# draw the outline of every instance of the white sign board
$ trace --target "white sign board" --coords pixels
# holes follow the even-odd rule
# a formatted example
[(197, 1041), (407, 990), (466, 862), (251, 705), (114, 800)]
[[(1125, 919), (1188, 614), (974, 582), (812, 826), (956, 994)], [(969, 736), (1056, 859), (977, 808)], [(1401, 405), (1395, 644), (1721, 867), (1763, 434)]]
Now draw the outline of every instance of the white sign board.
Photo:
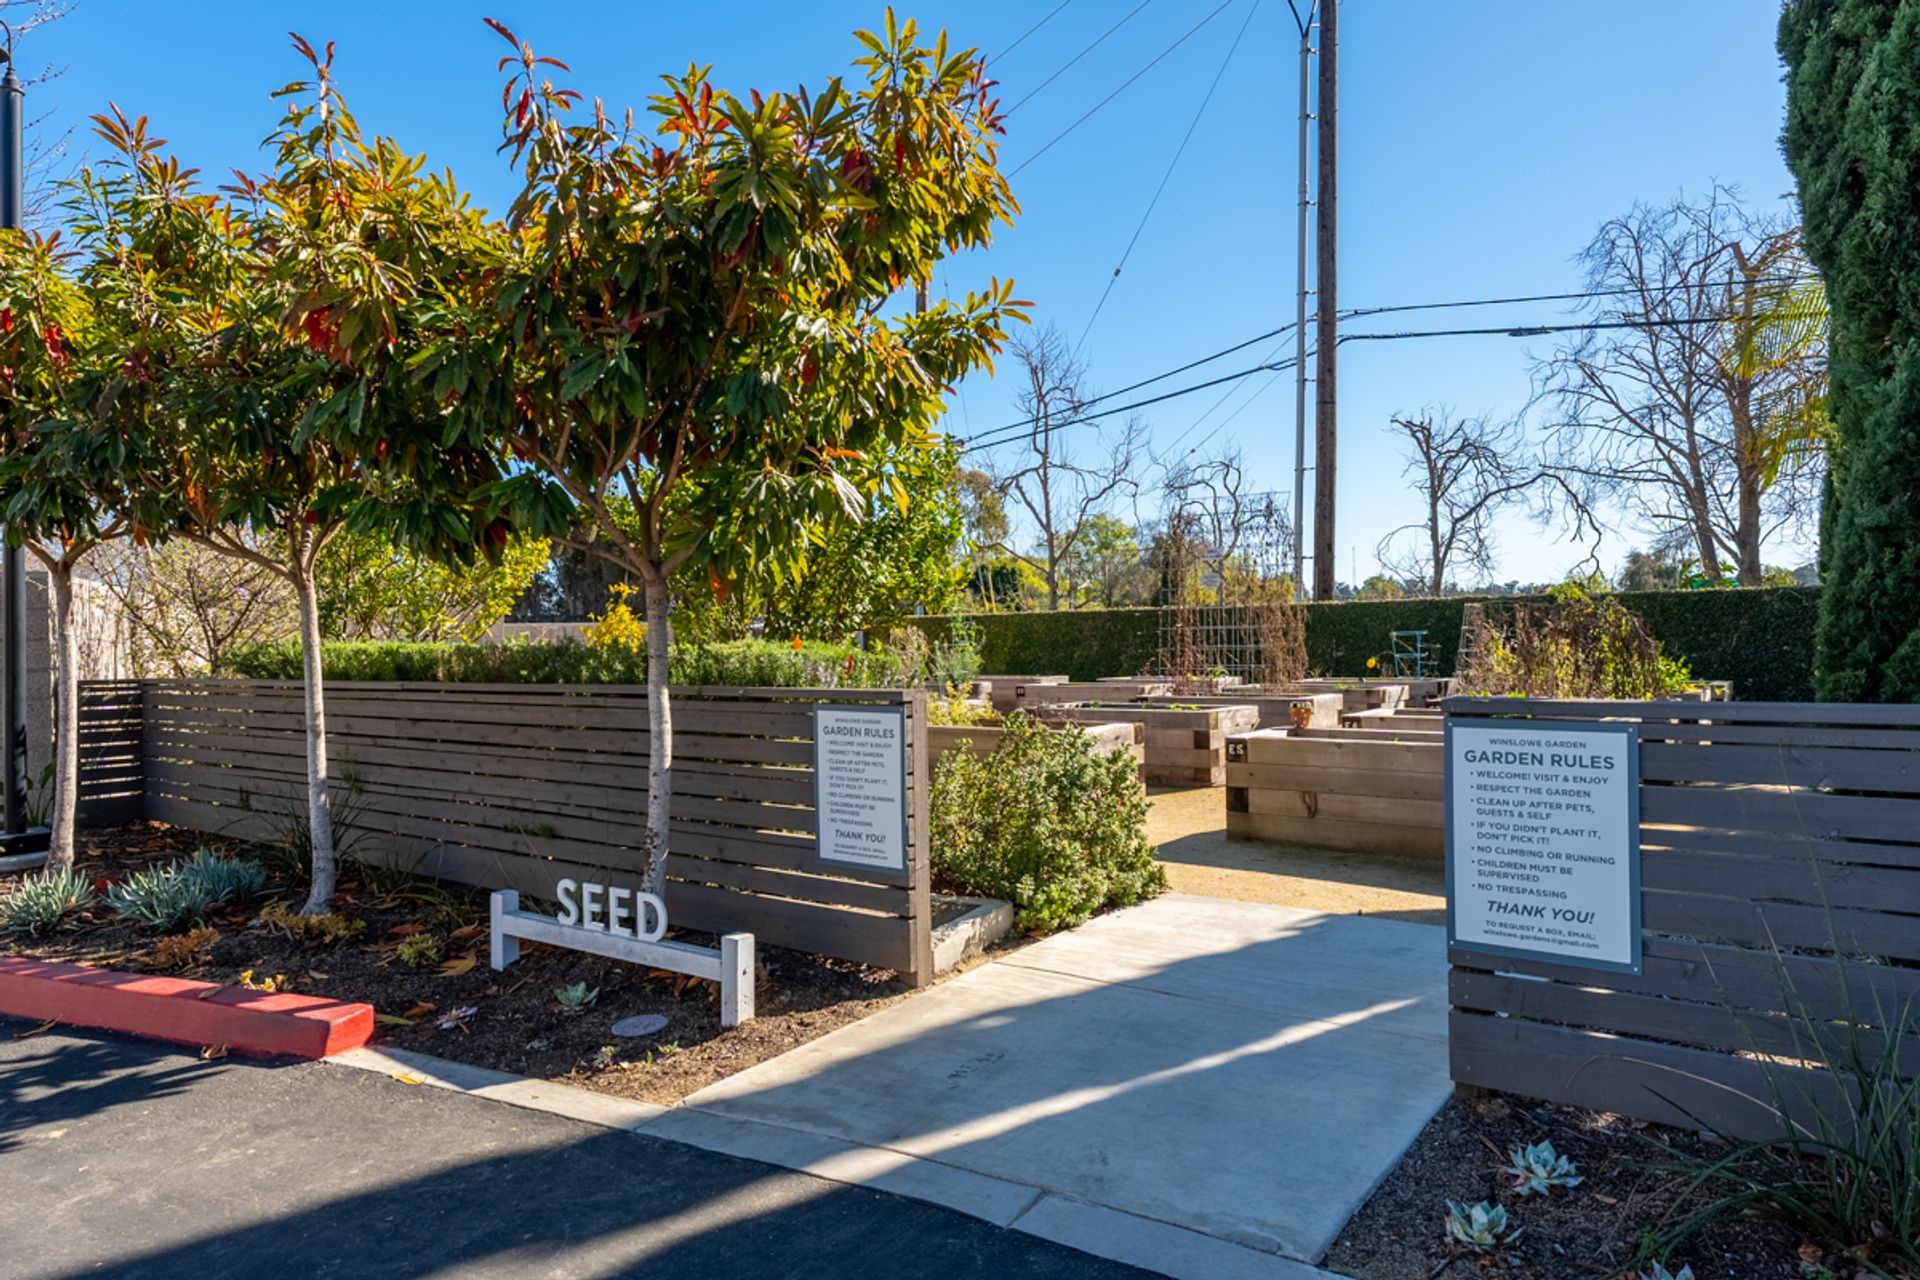
[(817, 858), (822, 863), (904, 875), (907, 871), (906, 724), (904, 707), (815, 706), (814, 715)]
[(1479, 951), (1552, 960), (1600, 970), (1641, 972), (1639, 871), (1638, 730), (1634, 725), (1448, 718), (1445, 724), (1449, 943)]

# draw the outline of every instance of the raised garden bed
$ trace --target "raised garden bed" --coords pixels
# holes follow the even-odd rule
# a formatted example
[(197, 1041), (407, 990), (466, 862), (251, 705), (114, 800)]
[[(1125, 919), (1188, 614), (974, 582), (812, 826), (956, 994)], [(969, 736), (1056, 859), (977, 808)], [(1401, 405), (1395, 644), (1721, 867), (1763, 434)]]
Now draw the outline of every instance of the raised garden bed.
[(1300, 681), (1302, 688), (1318, 692), (1338, 692), (1344, 698), (1344, 709), (1349, 712), (1406, 705), (1410, 702), (1410, 681), (1393, 680), (1310, 678)]
[[(909, 996), (913, 989), (891, 971), (761, 945), (755, 1019), (723, 1031), (715, 985), (571, 951), (527, 943), (512, 968), (496, 973), (487, 965), (487, 894), (464, 886), (350, 865), (335, 908), (343, 938), (303, 939), (259, 917), (270, 902), (297, 910), (304, 886), (272, 875), (265, 895), (247, 904), (216, 908), (206, 924), (215, 934), (184, 963), (152, 969), (161, 934), (135, 927), (99, 904), (45, 937), (0, 933), (0, 953), (240, 985), (274, 982), (276, 989), (374, 1005), (375, 1042), (529, 1076), (558, 1079), (619, 1095), (665, 1104)], [(184, 856), (203, 844), (261, 858), (273, 852), (155, 823), (82, 830), (79, 870), (100, 885)], [(628, 1039), (612, 1035), (613, 1023), (647, 1013), (667, 1019), (654, 1034)], [(578, 1013), (562, 1010), (554, 991), (580, 982), (599, 995)], [(439, 959), (412, 966), (399, 956), (402, 943), (430, 936)], [(936, 927), (960, 920), (972, 906), (956, 902), (938, 914)], [(711, 946), (712, 936), (677, 929), (669, 936)], [(15, 876), (0, 876), (0, 896), (12, 890)]]
[(1204, 706), (1190, 703), (1167, 705), (1082, 703), (1047, 707), (1047, 717), (1096, 724), (1122, 717), (1144, 727), (1145, 775), (1149, 785), (1196, 787), (1223, 785), (1226, 781), (1226, 742), (1231, 735), (1252, 731), (1258, 724), (1259, 710), (1247, 704)]
[(1165, 679), (1136, 679), (1123, 681), (1072, 682), (1046, 682), (1023, 684), (1016, 689), (1016, 705), (1030, 712), (1057, 704), (1102, 701), (1130, 702), (1143, 697), (1170, 694), (1173, 689), (1173, 682)]
[(1296, 728), (1294, 713), (1296, 708), (1304, 708), (1306, 728), (1339, 728), (1345, 700), (1340, 693), (1303, 692), (1260, 686), (1245, 686), (1231, 694), (1189, 696), (1161, 695), (1138, 699), (1142, 704), (1150, 706), (1228, 706), (1253, 705), (1259, 712), (1258, 728)]
[[(1003, 726), (994, 724), (974, 725), (929, 725), (927, 732), (927, 749), (930, 767), (936, 767), (946, 752), (963, 749), (991, 753), (999, 750), (1008, 732)], [(1070, 722), (1073, 728), (1084, 731), (1090, 741), (1090, 749), (1098, 753), (1122, 750), (1131, 753), (1144, 769), (1144, 729), (1132, 721), (1118, 720), (1106, 723)]]
[(1048, 683), (1066, 683), (1069, 677), (1062, 675), (981, 674), (975, 678), (975, 688), (981, 695), (989, 698), (994, 710), (1004, 715), (1019, 707), (1017, 691), (1021, 685)]
[(1381, 730), (1260, 730), (1229, 739), (1225, 802), (1228, 837), (1357, 852), (1393, 854), (1436, 859), (1444, 857), (1444, 751), (1440, 733), (1410, 735)]

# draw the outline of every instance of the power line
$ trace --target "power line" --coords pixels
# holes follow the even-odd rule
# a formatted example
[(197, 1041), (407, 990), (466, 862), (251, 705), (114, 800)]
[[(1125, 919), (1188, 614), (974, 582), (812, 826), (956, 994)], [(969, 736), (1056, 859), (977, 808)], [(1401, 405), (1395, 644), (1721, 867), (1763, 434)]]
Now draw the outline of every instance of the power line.
[[(1047, 434), (1069, 427), (1093, 422), (1116, 414), (1135, 410), (1242, 379), (1257, 373), (1291, 368), (1293, 361), (1287, 360), (1261, 364), (1198, 384), (1091, 414), (1076, 414), (1070, 421), (1046, 424), (1042, 429)], [(963, 454), (998, 445), (1017, 437), (1020, 431), (999, 440), (980, 438), (966, 442), (966, 447), (961, 450)], [(1021, 425), (1021, 429), (1038, 424), (1030, 422)]]
[(1083, 346), (1113, 290), (1201, 120), (1248, 28), (1259, 7), (1259, 0), (1254, 0), (1241, 27), (1231, 43), (1178, 146), (1107, 283), (1075, 347), (1076, 352)]
[[(1585, 300), (1621, 296), (1640, 296), (1648, 291), (1640, 288), (1617, 288), (1565, 293), (1528, 295), (1498, 298), (1473, 299), (1346, 309), (1338, 312), (1342, 319), (1373, 315), (1418, 311), (1554, 301)], [(1753, 284), (1795, 284), (1819, 278), (1811, 273), (1776, 277), (1755, 277)], [(1702, 285), (1716, 289), (1718, 285)]]
[(1001, 114), (1002, 119), (1009, 117), (1117, 31), (1152, 2), (1152, 0), (1141, 0), (1140, 4), (1130, 11), (1040, 83)]
[(1030, 27), (1009, 45), (986, 60), (989, 64), (1005, 57), (1019, 47), (1027, 38), (1036, 33), (1072, 2), (1072, 0), (1061, 0), (1061, 2), (1037, 22)]
[[(1340, 335), (1336, 341), (1392, 341), (1440, 337), (1495, 336), (1524, 338), (1555, 333), (1627, 329), (1673, 328), (1726, 323), (1739, 316), (1709, 316), (1585, 322), (1555, 325), (1418, 330)], [(1080, 414), (1065, 422), (1044, 424), (1046, 434), (1235, 382), (1262, 372), (1278, 372), (1295, 367), (1295, 360), (1267, 361), (1228, 375), (1093, 414)], [(1007, 443), (1040, 422), (1035, 417), (984, 432), (964, 442), (963, 454)], [(1285, 331), (1277, 330), (1202, 359), (1085, 403), (1092, 404), (1158, 381)]]
[(1236, 0), (1222, 0), (1221, 4), (1090, 109), (1008, 173), (1008, 177), (1015, 176), (1051, 149), (1188, 40), (1221, 12), (1232, 5)]

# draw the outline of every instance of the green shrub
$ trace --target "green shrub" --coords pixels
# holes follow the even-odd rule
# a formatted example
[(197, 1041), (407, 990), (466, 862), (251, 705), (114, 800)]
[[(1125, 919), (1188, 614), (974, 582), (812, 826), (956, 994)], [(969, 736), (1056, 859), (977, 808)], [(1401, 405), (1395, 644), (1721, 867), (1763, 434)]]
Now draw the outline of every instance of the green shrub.
[[(1642, 619), (1666, 656), (1685, 662), (1698, 678), (1732, 681), (1736, 698), (1755, 702), (1811, 699), (1814, 634), (1821, 595), (1818, 586), (1712, 590), (1611, 593), (1611, 597)], [(1059, 672), (1077, 680), (1136, 674), (1158, 666), (1162, 609), (1119, 609), (990, 614), (917, 620), (937, 644), (956, 625), (978, 627), (983, 671), (1011, 673)], [(1368, 676), (1366, 659), (1389, 655), (1393, 631), (1425, 631), (1427, 647), (1438, 654), (1437, 675), (1453, 675), (1465, 605), (1480, 602), (1491, 619), (1517, 604), (1542, 602), (1545, 596), (1416, 598), (1303, 604), (1308, 670), (1315, 675)]]
[(1095, 753), (1083, 733), (1048, 729), (1015, 712), (997, 753), (946, 752), (935, 772), (931, 804), (932, 860), (936, 881), (952, 892), (1005, 899), (1013, 903), (1019, 927), (1039, 931), (1075, 926), (1105, 907), (1129, 904), (1162, 892), (1167, 883), (1145, 834), (1147, 803), (1138, 779), (1137, 764), (1130, 752)]
[(260, 864), (250, 860), (224, 858), (203, 848), (190, 858), (156, 869), (136, 873), (108, 889), (107, 904), (119, 915), (147, 928), (162, 929), (202, 919), (215, 904), (252, 897), (265, 886), (266, 875)]
[[(322, 648), (323, 675), (328, 681), (568, 684), (641, 684), (647, 679), (645, 654), (617, 646), (592, 646), (570, 641), (491, 644), (396, 642), (331, 642)], [(908, 687), (925, 678), (895, 651), (813, 642), (795, 649), (790, 643), (746, 640), (675, 645), (670, 662), (674, 684), (795, 688), (822, 687)], [(302, 676), (298, 644), (277, 642), (240, 650), (230, 665), (235, 675), (248, 679), (297, 680)]]
[(77, 872), (69, 868), (56, 871), (46, 871), (21, 879), (6, 897), (0, 900), (0, 932), (26, 932), (38, 935), (52, 931), (68, 913), (86, 908), (94, 902), (95, 894), (91, 883)]

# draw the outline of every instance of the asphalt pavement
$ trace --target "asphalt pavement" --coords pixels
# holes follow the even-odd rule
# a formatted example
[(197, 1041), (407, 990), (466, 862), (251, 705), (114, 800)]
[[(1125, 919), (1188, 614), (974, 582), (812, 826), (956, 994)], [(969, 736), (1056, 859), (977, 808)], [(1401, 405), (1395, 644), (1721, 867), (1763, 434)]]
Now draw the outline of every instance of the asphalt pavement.
[(946, 1280), (1066, 1277), (1093, 1280), (1151, 1275), (931, 1204), (659, 1139), (327, 1065), (203, 1060), (195, 1053), (112, 1035), (55, 1029), (15, 1039), (30, 1025), (0, 1017), (0, 1273), (15, 1280), (89, 1276), (114, 1280), (438, 1277), (859, 1277)]

